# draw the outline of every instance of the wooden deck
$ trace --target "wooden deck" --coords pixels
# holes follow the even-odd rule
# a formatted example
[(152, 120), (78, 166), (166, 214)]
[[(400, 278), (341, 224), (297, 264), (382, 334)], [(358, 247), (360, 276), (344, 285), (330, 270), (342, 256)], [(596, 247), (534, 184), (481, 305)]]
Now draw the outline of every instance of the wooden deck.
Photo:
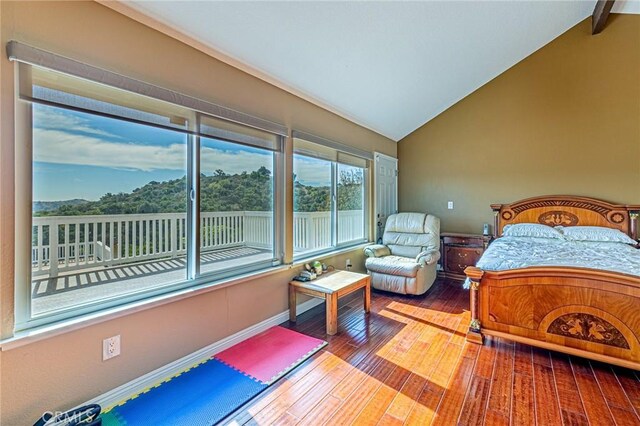
[[(96, 301), (169, 285), (173, 283), (184, 281), (186, 277), (186, 256), (172, 258), (144, 261), (112, 267), (98, 266), (61, 274), (52, 278), (46, 277), (34, 279), (32, 283), (32, 307), (34, 314), (43, 314)], [(225, 270), (254, 262), (271, 260), (273, 256), (270, 251), (244, 246), (207, 251), (201, 254), (200, 270), (202, 274)]]
[(468, 292), (461, 289), (459, 283), (439, 281), (425, 296), (414, 297), (375, 292), (372, 297), (371, 316), (364, 315), (360, 293), (345, 299), (339, 308), (338, 335), (325, 335), (324, 305), (299, 316), (297, 324), (285, 323), (286, 327), (329, 341), (328, 346), (229, 418), (226, 424), (273, 425), (305, 424), (312, 425), (429, 425), (480, 424), (489, 425), (640, 425), (640, 378), (639, 373), (489, 337), (484, 346), (465, 343), (465, 333), (469, 322)]

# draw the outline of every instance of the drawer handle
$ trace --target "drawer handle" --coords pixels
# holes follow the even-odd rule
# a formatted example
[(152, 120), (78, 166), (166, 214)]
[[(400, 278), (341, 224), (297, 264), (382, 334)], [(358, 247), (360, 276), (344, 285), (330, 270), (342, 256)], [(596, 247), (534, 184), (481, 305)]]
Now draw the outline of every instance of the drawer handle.
[(463, 258), (466, 257), (467, 257), (467, 253), (462, 253), (458, 252), (458, 256)]

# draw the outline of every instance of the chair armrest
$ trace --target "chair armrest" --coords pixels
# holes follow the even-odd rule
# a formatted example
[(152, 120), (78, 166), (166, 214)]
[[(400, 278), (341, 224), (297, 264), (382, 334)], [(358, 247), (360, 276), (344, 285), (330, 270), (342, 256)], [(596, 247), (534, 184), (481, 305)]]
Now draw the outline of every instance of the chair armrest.
[(419, 253), (416, 257), (415, 262), (424, 265), (430, 265), (436, 263), (440, 258), (440, 253), (437, 249), (432, 251), (423, 251)]
[(391, 251), (390, 250), (387, 246), (378, 244), (373, 244), (375, 245), (371, 245), (364, 248), (364, 253), (366, 257), (382, 257), (386, 256), (391, 255)]

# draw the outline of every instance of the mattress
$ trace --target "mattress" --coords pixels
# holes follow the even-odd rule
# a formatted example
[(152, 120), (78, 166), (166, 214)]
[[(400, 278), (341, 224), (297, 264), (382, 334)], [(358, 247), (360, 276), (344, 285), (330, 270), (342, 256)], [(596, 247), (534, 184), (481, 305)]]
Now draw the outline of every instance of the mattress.
[(501, 237), (492, 242), (476, 265), (477, 267), (487, 271), (500, 271), (530, 267), (547, 266), (559, 266), (597, 269), (632, 275), (640, 276), (640, 250), (624, 243), (571, 241), (563, 239), (553, 239), (526, 237)]

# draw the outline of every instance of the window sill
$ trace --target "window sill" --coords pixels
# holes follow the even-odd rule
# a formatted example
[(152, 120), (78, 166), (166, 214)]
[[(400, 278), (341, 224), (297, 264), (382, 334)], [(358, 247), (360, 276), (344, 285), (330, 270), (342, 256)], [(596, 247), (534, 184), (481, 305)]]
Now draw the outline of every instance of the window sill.
[(325, 258), (340, 255), (355, 250), (362, 249), (367, 246), (373, 244), (372, 242), (363, 242), (351, 246), (343, 247), (327, 252), (323, 252), (311, 253), (307, 256), (299, 258), (294, 258), (292, 265), (292, 267), (297, 267), (314, 260), (321, 260)]
[(364, 243), (344, 248), (320, 254), (314, 257), (297, 260), (290, 264), (273, 267), (218, 281), (207, 283), (130, 303), (70, 319), (18, 332), (11, 337), (0, 341), (0, 351), (6, 351), (79, 329), (167, 304), (223, 288), (243, 283), (255, 279), (260, 276), (270, 275), (300, 266), (313, 259), (320, 259), (338, 255), (365, 247), (372, 243)]

